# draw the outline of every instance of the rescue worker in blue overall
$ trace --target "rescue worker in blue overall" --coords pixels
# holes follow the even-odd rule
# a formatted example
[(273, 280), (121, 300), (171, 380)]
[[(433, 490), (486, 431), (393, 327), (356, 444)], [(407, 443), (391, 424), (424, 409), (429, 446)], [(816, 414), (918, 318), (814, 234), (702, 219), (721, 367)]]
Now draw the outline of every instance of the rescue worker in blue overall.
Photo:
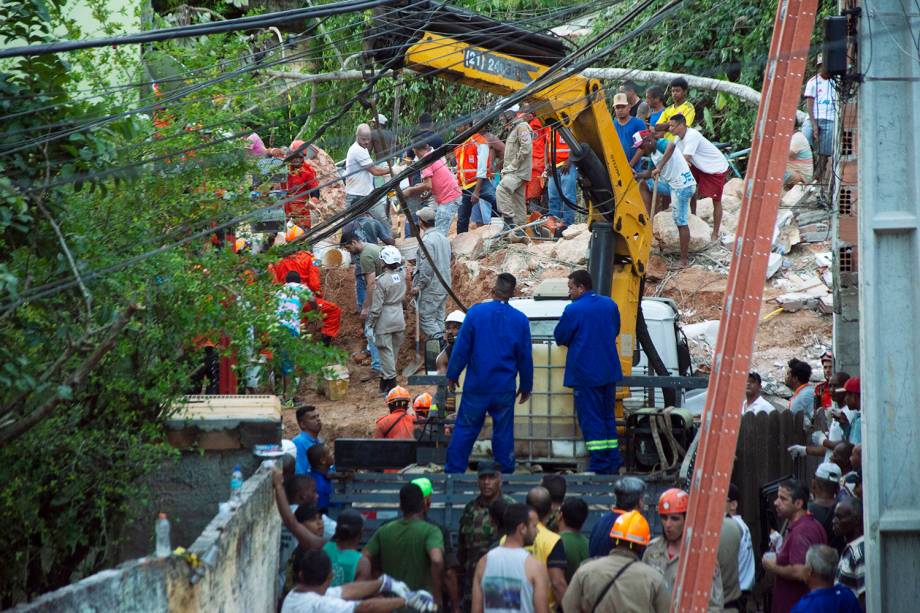
[(620, 328), (620, 315), (616, 303), (608, 297), (596, 294), (592, 289), (592, 280), (587, 270), (576, 270), (568, 276), (569, 297), (573, 300), (565, 309), (554, 331), (556, 344), (568, 347), (563, 385), (573, 388), (574, 404), (589, 456), (589, 471), (599, 474), (616, 474), (623, 463), (619, 451), (615, 415), (616, 385), (623, 377), (616, 343)]
[[(448, 363), (447, 377), (449, 387), (454, 390), (462, 371), (466, 369), (463, 391), (452, 437), (448, 447), (445, 473), (462, 473), (467, 471), (470, 453), (483, 425), (487, 412), (492, 418), (492, 450), (494, 458), (504, 473), (512, 473), (515, 467), (514, 448), (514, 403), (516, 395), (523, 405), (531, 395), (533, 380), (532, 348), (529, 321), (525, 315), (507, 303), (513, 295), (516, 285), (516, 278), (507, 272), (497, 276), (492, 292), (493, 301), (480, 303), (470, 308), (465, 317)], [(516, 389), (516, 380), (519, 376), (519, 385)]]

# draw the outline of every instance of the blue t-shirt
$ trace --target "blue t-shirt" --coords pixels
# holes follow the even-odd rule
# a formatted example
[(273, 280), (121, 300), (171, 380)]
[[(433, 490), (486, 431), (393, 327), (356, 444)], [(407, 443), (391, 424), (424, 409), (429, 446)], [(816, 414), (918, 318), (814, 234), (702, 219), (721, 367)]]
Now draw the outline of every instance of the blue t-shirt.
[(614, 118), (613, 122), (617, 132), (618, 136), (627, 158), (627, 161), (631, 160), (637, 149), (633, 145), (633, 135), (638, 132), (647, 129), (645, 122), (638, 118), (632, 116), (625, 125), (621, 125), (618, 119)]
[(608, 511), (598, 519), (592, 530), (589, 540), (589, 547), (588, 552), (590, 557), (596, 557), (605, 556), (609, 554), (613, 546), (612, 541), (609, 536), (613, 526), (621, 513), (613, 511)]
[(311, 470), (310, 464), (307, 455), (308, 449), (319, 442), (317, 438), (304, 431), (303, 431), (291, 440), (296, 448), (295, 475), (309, 475)]
[(332, 487), (331, 482), (327, 475), (314, 470), (312, 470), (309, 474), (314, 480), (316, 486), (317, 498), (317, 508), (324, 511), (328, 509), (330, 504), (330, 499), (332, 491)]
[(653, 126), (657, 125), (659, 118), (664, 111), (663, 107), (661, 111), (653, 112), (650, 114), (649, 121), (649, 126)]
[(801, 598), (791, 610), (791, 613), (862, 613), (858, 599), (850, 589), (840, 584), (838, 584), (831, 588), (824, 588), (812, 591)]

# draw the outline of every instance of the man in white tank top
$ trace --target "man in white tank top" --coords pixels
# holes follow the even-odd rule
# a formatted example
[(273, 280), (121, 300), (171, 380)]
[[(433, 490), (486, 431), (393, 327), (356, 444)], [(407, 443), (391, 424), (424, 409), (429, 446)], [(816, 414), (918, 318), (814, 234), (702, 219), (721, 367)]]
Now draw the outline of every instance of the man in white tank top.
[(523, 504), (511, 504), (503, 515), (504, 543), (488, 552), (477, 565), (473, 582), (472, 613), (548, 613), (548, 596), (549, 582), (546, 567), (523, 548), (533, 544), (537, 531), (538, 518), (536, 512)]

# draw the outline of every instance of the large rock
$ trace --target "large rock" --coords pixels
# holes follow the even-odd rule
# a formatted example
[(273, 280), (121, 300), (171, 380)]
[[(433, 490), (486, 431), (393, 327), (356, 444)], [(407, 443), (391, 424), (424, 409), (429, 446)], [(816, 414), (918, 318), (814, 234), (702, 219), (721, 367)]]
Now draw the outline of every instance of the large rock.
[(697, 201), (696, 214), (700, 218), (710, 224), (713, 222), (714, 208), (713, 202), (711, 198), (705, 198)]
[[(657, 214), (654, 219), (654, 238), (659, 249), (662, 253), (679, 254), (680, 250), (678, 231), (670, 211), (666, 211)], [(690, 232), (689, 252), (702, 252), (710, 245), (711, 228), (708, 224), (695, 215), (690, 214), (688, 221)]]
[(345, 199), (344, 184), (340, 181), (332, 181), (339, 176), (333, 159), (322, 148), (311, 146), (309, 155), (314, 154), (306, 161), (316, 172), (318, 182), (322, 187), (319, 194), (317, 208), (322, 218), (344, 209)]
[(451, 239), (451, 245), (452, 255), (456, 258), (474, 259), (480, 255), (483, 249), (483, 241), (482, 237), (475, 233), (467, 232), (456, 236)]
[(580, 224), (574, 224), (566, 228), (562, 233), (562, 239), (573, 239), (580, 235), (588, 231), (588, 226), (585, 222)]
[(506, 255), (500, 272), (507, 272), (513, 275), (519, 280), (528, 277), (535, 266), (535, 262), (533, 258), (526, 254), (514, 252)]
[(583, 232), (568, 240), (563, 240), (557, 241), (555, 245), (554, 256), (556, 259), (570, 264), (577, 265), (583, 264), (587, 261), (588, 247), (591, 235), (589, 232)]
[(658, 281), (664, 278), (668, 270), (668, 262), (662, 257), (658, 255), (651, 255), (647, 261), (646, 272), (646, 277), (652, 281)]
[(742, 198), (744, 182), (743, 179), (737, 178), (732, 178), (726, 182), (723, 191), (723, 199), (729, 197), (740, 202)]

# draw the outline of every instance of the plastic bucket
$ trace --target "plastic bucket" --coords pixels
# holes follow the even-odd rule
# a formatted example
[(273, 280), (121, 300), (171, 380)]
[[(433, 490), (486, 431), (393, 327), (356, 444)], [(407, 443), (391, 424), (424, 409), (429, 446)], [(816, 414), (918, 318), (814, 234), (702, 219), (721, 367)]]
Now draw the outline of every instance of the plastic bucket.
[(351, 263), (351, 258), (350, 253), (344, 250), (336, 248), (331, 248), (324, 252), (321, 257), (322, 267), (331, 269), (348, 267)]
[(346, 366), (336, 364), (323, 368), (324, 395), (330, 400), (335, 401), (343, 400), (347, 394), (349, 379), (349, 373)]

